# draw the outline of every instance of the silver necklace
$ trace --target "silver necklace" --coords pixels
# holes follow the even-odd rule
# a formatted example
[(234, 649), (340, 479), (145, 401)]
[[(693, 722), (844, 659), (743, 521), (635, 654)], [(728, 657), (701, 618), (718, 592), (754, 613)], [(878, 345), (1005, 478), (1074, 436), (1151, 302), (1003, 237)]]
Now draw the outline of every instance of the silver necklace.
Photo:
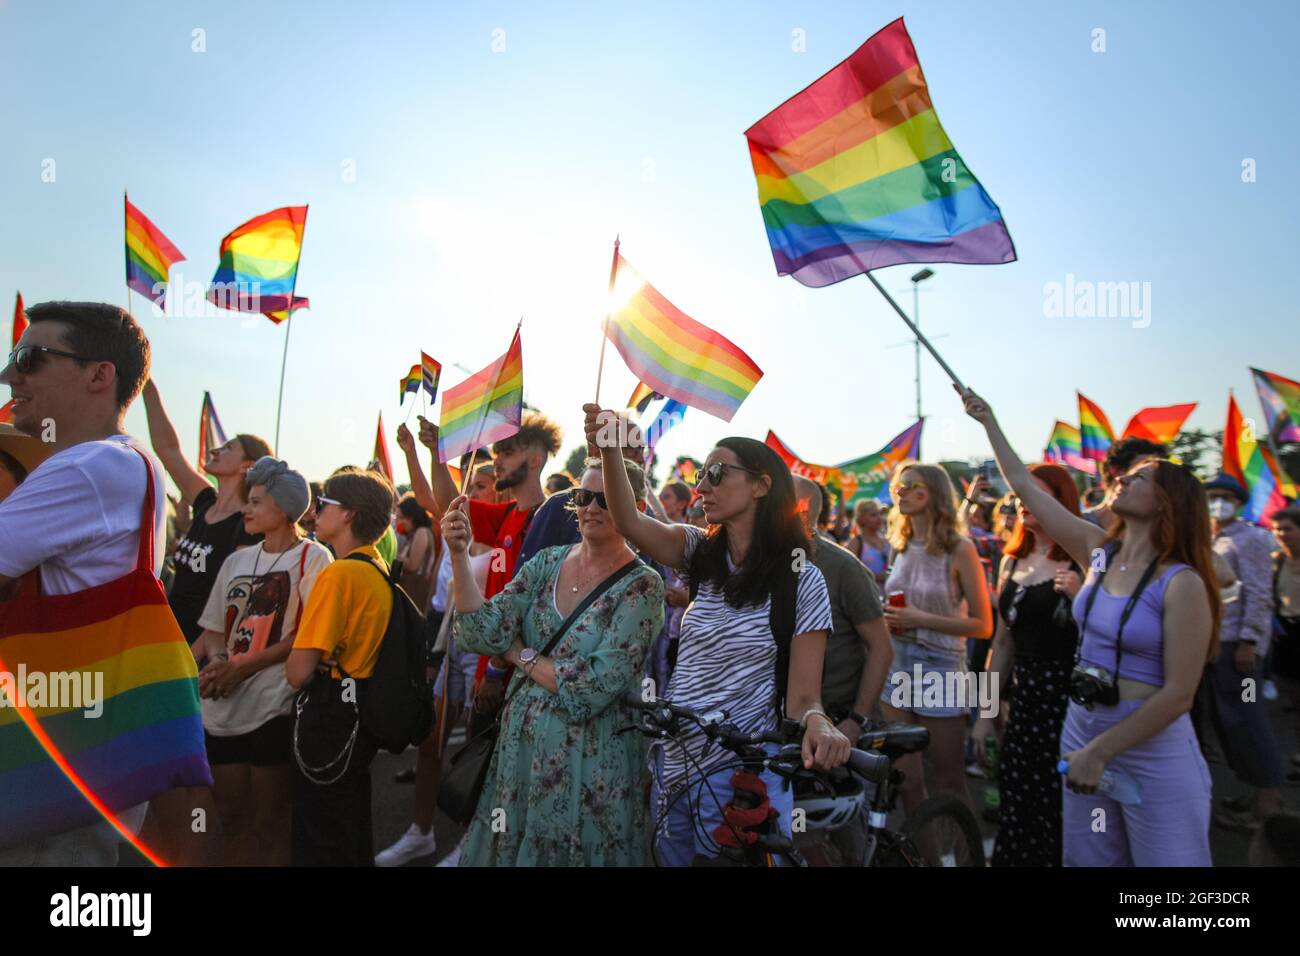
[[(260, 561), (260, 557), (265, 554), (264, 543), (260, 544), (258, 552), (255, 556), (253, 573), (252, 577), (255, 583), (259, 578), (258, 571), (258, 565)], [(277, 555), (265, 574), (268, 575), (274, 570), (280, 559), (293, 550), (301, 542), (295, 541), (294, 545)]]

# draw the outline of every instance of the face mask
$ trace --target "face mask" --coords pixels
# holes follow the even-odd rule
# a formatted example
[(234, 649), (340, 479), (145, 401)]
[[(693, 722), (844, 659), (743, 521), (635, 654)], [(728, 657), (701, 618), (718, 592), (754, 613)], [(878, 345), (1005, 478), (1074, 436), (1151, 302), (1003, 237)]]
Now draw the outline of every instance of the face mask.
[(1210, 500), (1208, 504), (1210, 515), (1213, 519), (1222, 521), (1231, 518), (1235, 513), (1237, 506), (1231, 501), (1225, 498), (1215, 498)]

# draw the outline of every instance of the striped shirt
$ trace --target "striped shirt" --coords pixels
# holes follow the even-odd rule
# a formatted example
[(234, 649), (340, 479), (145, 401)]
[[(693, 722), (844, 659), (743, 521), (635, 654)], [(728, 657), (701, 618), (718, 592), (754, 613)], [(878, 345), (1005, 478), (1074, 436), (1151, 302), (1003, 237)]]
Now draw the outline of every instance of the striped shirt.
[[(775, 670), (777, 648), (770, 622), (770, 597), (761, 604), (735, 608), (727, 604), (722, 590), (705, 581), (681, 618), (677, 662), (664, 697), (699, 712), (722, 709), (741, 732), (752, 733), (775, 730), (779, 720)], [(676, 743), (664, 743), (663, 789), (683, 783), (687, 776), (716, 769), (737, 760), (733, 753), (711, 744), (694, 725), (687, 725), (678, 739), (695, 759), (689, 761)], [(827, 587), (821, 572), (808, 560), (798, 578), (794, 635), (831, 630), (832, 620)], [(706, 535), (702, 529), (686, 525), (686, 564)], [(737, 570), (728, 557), (730, 570)]]

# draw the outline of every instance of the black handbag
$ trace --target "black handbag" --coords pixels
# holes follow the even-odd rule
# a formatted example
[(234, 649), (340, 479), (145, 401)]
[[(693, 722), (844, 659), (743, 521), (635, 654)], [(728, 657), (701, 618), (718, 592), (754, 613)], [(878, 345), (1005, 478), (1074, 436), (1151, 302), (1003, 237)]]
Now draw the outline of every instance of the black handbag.
[[(472, 820), (485, 784), (506, 707), (520, 687), (529, 681), (527, 675), (517, 672), (512, 686), (506, 695), (496, 717), (490, 725), (467, 742), (463, 748), (450, 760), (450, 764), (442, 779), (438, 799), (438, 807), (455, 822), (467, 827)], [(639, 558), (634, 558), (611, 574), (583, 598), (568, 615), (542, 650), (539, 656), (546, 656), (555, 648), (573, 623), (603, 594), (635, 568), (644, 564)]]
[(360, 726), (357, 697), (361, 690), (357, 680), (350, 686), (321, 669), (295, 698), (292, 746), (294, 759), (305, 778), (318, 785), (327, 786), (340, 780), (353, 764), (354, 753), (364, 732)]

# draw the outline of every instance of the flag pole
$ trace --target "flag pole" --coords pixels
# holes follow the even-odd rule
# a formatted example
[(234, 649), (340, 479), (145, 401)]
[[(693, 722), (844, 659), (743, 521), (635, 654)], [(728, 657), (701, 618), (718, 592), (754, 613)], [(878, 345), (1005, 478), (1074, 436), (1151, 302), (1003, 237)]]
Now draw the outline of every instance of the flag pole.
[(130, 267), (129, 247), (126, 241), (126, 235), (128, 230), (127, 223), (126, 205), (129, 200), (129, 196), (127, 191), (124, 187), (124, 242), (126, 262), (126, 268), (125, 281), (128, 295), (127, 296), (128, 301), (127, 310), (129, 315), (133, 318), (133, 308), (132, 291), (129, 283)]
[(608, 288), (608, 294), (605, 314), (602, 326), (602, 336), (595, 397), (595, 404), (599, 405), (601, 384), (603, 373), (603, 364), (608, 336), (608, 330), (610, 303), (615, 284), (619, 253), (619, 238), (616, 234)]
[(296, 291), (296, 284), (297, 268), (300, 263), (302, 243), (305, 239), (305, 226), (308, 206), (304, 204), (304, 215), (303, 230), (298, 252), (298, 261), (295, 265), (294, 276), (286, 310), (286, 333), (282, 355), (282, 363), (277, 404), (277, 411), (274, 449), (276, 454), (280, 454), (280, 446), (279, 442), (283, 397), (285, 373), (287, 362), (287, 351), (291, 329), (294, 295)]
[(930, 353), (957, 387), (965, 392), (966, 387), (955, 373), (920, 330), (883, 287), (871, 271), (867, 271), (866, 275), (882, 296), (893, 308), (906, 324), (918, 340)]
[[(488, 414), (487, 408), (485, 407), (477, 423), (475, 436), (469, 451), (470, 459), (462, 474), (462, 482), (460, 492), (462, 496), (466, 493), (470, 473), (473, 469), (479, 447), (478, 443)], [(498, 378), (494, 379), (488, 388), (489, 393), (494, 390), (499, 381), (500, 368), (497, 370)], [(515, 335), (512, 339), (512, 346), (521, 329), (523, 315), (517, 324)]]

